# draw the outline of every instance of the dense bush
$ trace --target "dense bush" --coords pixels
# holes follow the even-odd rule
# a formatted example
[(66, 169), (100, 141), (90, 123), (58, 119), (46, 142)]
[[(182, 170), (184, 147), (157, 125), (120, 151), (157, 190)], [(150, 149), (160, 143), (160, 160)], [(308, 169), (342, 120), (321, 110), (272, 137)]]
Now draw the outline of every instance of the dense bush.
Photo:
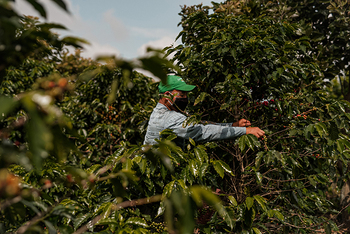
[[(341, 225), (340, 213), (345, 206), (339, 202), (339, 189), (348, 179), (347, 167), (350, 147), (348, 133), (350, 116), (345, 111), (349, 103), (340, 99), (332, 99), (325, 77), (329, 78), (318, 62), (313, 51), (314, 38), (302, 30), (303, 24), (284, 20), (272, 15), (259, 15), (263, 11), (252, 1), (228, 2), (222, 5), (214, 3), (213, 11), (204, 6), (183, 7), (181, 12), (182, 20), (181, 45), (167, 49), (166, 53), (172, 53), (179, 70), (156, 52), (148, 57), (140, 58), (138, 64), (114, 58), (105, 58), (104, 64), (80, 57), (80, 53), (68, 54), (63, 46), (50, 46), (50, 31), (31, 18), (23, 20), (17, 30), (45, 30), (39, 54), (21, 54), (21, 59), (15, 62), (0, 62), (6, 69), (0, 87), (0, 232), (37, 233), (81, 233), (85, 232), (118, 233), (264, 233), (314, 233), (316, 229), (330, 233)], [(149, 78), (131, 70), (139, 65), (164, 80), (166, 67), (173, 70), (197, 87), (190, 95), (189, 117), (187, 124), (210, 121), (215, 122), (233, 122), (244, 117), (267, 132), (263, 140), (249, 135), (230, 141), (202, 143), (189, 140), (182, 150), (171, 141), (177, 137), (170, 131), (163, 131), (164, 138), (153, 146), (142, 146), (147, 120), (158, 100), (157, 85)], [(12, 17), (20, 17), (11, 11)], [(43, 14), (39, 6), (32, 3)]]

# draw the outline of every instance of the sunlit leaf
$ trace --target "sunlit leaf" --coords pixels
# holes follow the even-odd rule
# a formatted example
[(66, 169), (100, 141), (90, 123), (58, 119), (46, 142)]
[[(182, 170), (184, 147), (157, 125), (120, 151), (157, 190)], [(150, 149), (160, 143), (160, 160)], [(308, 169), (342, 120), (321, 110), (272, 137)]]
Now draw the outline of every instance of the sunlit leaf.
[(207, 94), (208, 93), (202, 92), (200, 94), (196, 99), (193, 105), (195, 106), (196, 105), (201, 102), (203, 102)]
[(147, 222), (144, 220), (140, 218), (136, 217), (133, 217), (129, 218), (126, 222), (126, 224), (130, 224), (140, 226), (146, 227), (147, 229), (148, 225)]
[(245, 201), (246, 204), (248, 209), (251, 209), (254, 203), (254, 198), (250, 197), (247, 197)]
[(224, 177), (224, 173), (226, 172), (232, 175), (233, 175), (233, 174), (229, 166), (224, 162), (220, 160), (216, 160), (212, 162), (213, 166), (216, 171), (220, 176), (222, 178)]

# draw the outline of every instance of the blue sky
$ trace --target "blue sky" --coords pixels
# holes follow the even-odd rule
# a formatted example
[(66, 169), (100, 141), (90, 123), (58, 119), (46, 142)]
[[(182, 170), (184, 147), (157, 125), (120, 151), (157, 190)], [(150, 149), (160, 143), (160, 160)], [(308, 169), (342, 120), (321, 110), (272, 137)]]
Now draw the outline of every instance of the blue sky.
[[(128, 59), (136, 58), (144, 55), (147, 47), (162, 48), (175, 43), (175, 38), (182, 29), (176, 25), (180, 22), (181, 18), (178, 14), (181, 10), (180, 6), (202, 4), (211, 6), (211, 0), (109, 0), (65, 0), (72, 15), (70, 15), (59, 9), (49, 0), (41, 0), (48, 13), (48, 22), (53, 22), (60, 23), (66, 26), (70, 30), (67, 32), (58, 31), (62, 35), (68, 35), (77, 36), (88, 40), (91, 44), (84, 49), (83, 56), (94, 58), (99, 55), (114, 55)], [(25, 0), (16, 0), (15, 8), (22, 14), (39, 16)]]

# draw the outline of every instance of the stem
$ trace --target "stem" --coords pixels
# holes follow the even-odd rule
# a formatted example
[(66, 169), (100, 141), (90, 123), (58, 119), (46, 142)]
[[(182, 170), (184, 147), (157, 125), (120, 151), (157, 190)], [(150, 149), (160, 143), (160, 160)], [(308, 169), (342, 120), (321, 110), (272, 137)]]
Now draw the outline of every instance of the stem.
[[(125, 201), (121, 203), (117, 204), (114, 204), (111, 209), (113, 211), (119, 210), (122, 209), (129, 207), (143, 205), (161, 201), (162, 197), (162, 195), (156, 195), (149, 198), (145, 198), (134, 200), (129, 201)], [(103, 217), (102, 215), (98, 215), (92, 220), (88, 222), (88, 225), (86, 225), (85, 225), (80, 228), (75, 232), (72, 234), (79, 234), (83, 233), (89, 229), (88, 226), (92, 226), (91, 227), (98, 223)]]

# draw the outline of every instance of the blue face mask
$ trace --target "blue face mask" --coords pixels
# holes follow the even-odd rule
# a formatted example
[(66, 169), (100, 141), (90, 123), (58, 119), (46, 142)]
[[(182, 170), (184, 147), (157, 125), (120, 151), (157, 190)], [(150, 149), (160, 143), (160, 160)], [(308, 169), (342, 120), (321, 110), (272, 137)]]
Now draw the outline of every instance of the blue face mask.
[(188, 98), (176, 98), (174, 102), (174, 105), (173, 106), (178, 110), (182, 112), (185, 110), (188, 104)]

